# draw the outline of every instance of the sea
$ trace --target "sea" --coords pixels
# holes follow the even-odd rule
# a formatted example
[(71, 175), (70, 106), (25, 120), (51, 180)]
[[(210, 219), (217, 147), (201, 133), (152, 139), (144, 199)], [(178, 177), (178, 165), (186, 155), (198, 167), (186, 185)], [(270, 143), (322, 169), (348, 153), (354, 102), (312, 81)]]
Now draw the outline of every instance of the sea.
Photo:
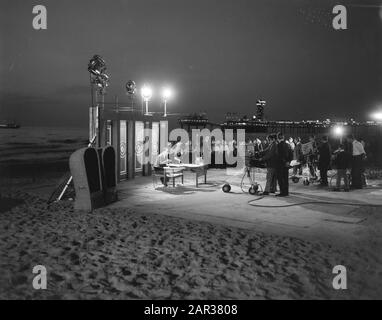
[(60, 172), (68, 170), (68, 163), (70, 155), (76, 150), (87, 146), (88, 142), (88, 128), (48, 127), (22, 127), (18, 129), (0, 129), (0, 177), (19, 177), (25, 175), (31, 175), (38, 176), (39, 174), (43, 175), (49, 171), (52, 172), (56, 171)]

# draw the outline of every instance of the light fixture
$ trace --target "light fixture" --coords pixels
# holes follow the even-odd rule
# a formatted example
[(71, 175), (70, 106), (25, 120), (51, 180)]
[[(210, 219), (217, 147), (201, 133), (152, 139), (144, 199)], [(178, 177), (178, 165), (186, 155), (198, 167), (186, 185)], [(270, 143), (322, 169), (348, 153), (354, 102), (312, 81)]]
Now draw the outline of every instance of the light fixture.
[(373, 112), (372, 117), (375, 121), (382, 122), (382, 111), (378, 111), (374, 113)]
[(145, 115), (149, 115), (148, 107), (148, 103), (152, 97), (153, 93), (153, 92), (150, 86), (145, 84), (141, 90), (141, 94), (144, 101), (145, 101), (145, 105), (146, 109), (145, 111)]
[(171, 88), (165, 87), (162, 91), (162, 95), (164, 102), (164, 117), (167, 117), (167, 100), (171, 98), (173, 96), (173, 92)]
[(344, 130), (343, 126), (336, 126), (335, 128), (334, 126), (334, 131), (333, 131), (335, 135), (339, 137), (343, 136), (344, 132)]
[(146, 85), (145, 84), (141, 90), (141, 93), (142, 97), (146, 102), (150, 101), (151, 97), (152, 99), (153, 92), (150, 86)]
[(94, 55), (90, 61), (88, 65), (88, 71), (92, 74), (96, 76), (98, 76), (101, 74), (105, 73), (106, 69), (106, 64), (104, 59), (98, 55)]
[(170, 99), (173, 95), (173, 91), (169, 88), (164, 88), (162, 92), (163, 99), (166, 101), (166, 100)]
[(126, 84), (126, 89), (127, 93), (131, 95), (134, 94), (135, 94), (136, 90), (136, 85), (135, 81), (131, 80), (129, 80)]
[(333, 132), (336, 137), (339, 138), (341, 145), (343, 141), (343, 137), (345, 132), (345, 128), (342, 125), (338, 125), (334, 127)]

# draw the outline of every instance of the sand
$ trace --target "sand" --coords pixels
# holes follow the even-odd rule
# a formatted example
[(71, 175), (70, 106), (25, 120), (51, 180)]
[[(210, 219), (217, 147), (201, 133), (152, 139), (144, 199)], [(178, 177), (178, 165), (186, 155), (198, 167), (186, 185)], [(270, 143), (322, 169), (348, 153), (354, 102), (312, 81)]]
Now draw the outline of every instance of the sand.
[[(321, 242), (311, 242), (296, 238), (273, 235), (237, 228), (155, 214), (143, 213), (124, 208), (108, 208), (96, 210), (92, 213), (74, 212), (72, 201), (66, 201), (48, 206), (45, 200), (24, 192), (14, 192), (7, 194), (3, 192), (2, 197), (9, 206), (0, 213), (0, 299), (359, 299), (380, 299), (382, 295), (382, 274), (380, 256), (375, 250), (371, 251), (362, 246), (340, 247)], [(338, 292), (332, 288), (332, 267), (339, 264), (348, 266), (348, 290)], [(48, 271), (48, 286), (46, 291), (37, 291), (32, 288), (32, 268), (36, 265), (45, 265)], [(367, 213), (374, 216), (379, 213), (375, 210)]]

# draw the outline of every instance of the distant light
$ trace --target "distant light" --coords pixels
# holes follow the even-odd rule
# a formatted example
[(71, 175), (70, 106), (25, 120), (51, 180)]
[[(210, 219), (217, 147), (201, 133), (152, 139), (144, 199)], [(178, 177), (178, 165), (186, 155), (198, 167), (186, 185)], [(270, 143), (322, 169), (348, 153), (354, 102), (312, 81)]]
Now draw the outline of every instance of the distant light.
[(173, 91), (172, 89), (167, 87), (168, 88), (164, 88), (162, 91), (162, 95), (164, 100), (166, 100), (170, 99), (173, 95)]
[(336, 126), (335, 128), (334, 126), (334, 131), (333, 131), (336, 136), (343, 136), (344, 132), (344, 127), (342, 126)]
[(142, 97), (145, 101), (149, 101), (152, 98), (153, 92), (150, 86), (146, 85), (145, 84), (141, 90), (141, 93)]
[(378, 111), (380, 112), (374, 112), (376, 113), (372, 114), (372, 118), (377, 121), (382, 121), (382, 111)]

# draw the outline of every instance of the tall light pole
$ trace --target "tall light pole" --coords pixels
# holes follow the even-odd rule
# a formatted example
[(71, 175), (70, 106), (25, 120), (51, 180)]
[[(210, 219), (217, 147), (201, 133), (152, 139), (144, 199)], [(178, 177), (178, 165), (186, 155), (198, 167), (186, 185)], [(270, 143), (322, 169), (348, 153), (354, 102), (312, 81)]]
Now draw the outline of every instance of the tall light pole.
[(167, 103), (168, 99), (170, 99), (173, 95), (173, 91), (169, 88), (164, 88), (162, 92), (162, 95), (164, 103), (164, 117), (167, 117)]
[(145, 115), (149, 115), (148, 107), (148, 103), (151, 99), (153, 94), (151, 87), (145, 84), (141, 90), (141, 94), (143, 99), (145, 103)]
[[(94, 93), (95, 95), (95, 101), (97, 113), (98, 123), (98, 128), (96, 132), (99, 147), (103, 146), (102, 145), (102, 135), (103, 129), (102, 114), (104, 107), (104, 97), (106, 90), (106, 88), (109, 84), (109, 77), (106, 73), (106, 64), (104, 59), (98, 55), (94, 55), (90, 61), (88, 65), (88, 71), (90, 74), (90, 79), (92, 98), (92, 113), (90, 113), (94, 115)], [(98, 103), (98, 91), (102, 97), (102, 111)], [(94, 119), (91, 119), (94, 127), (95, 125)], [(90, 140), (93, 141), (95, 137), (91, 137)]]

